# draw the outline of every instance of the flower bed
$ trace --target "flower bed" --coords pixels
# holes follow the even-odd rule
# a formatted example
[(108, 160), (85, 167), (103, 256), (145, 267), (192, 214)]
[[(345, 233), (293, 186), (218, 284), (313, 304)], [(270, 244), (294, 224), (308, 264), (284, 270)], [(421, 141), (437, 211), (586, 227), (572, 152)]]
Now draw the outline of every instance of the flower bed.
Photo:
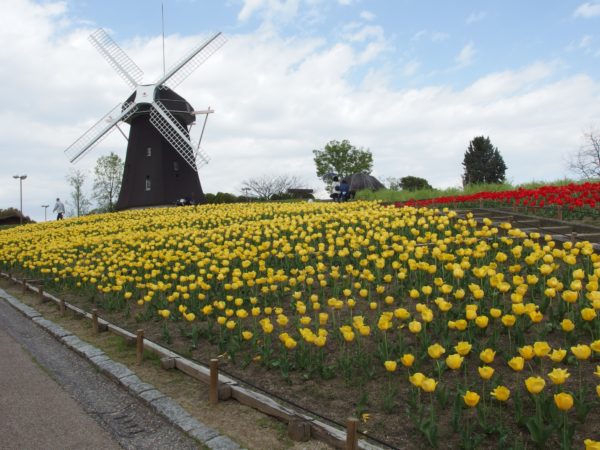
[(506, 224), (494, 228), (490, 220), (459, 219), (454, 212), (412, 207), (387, 208), (373, 202), (347, 203), (241, 204), (130, 211), (14, 228), (0, 232), (0, 268), (34, 279), (46, 278), (45, 289), (66, 291), (134, 329), (141, 325), (153, 336), (201, 361), (221, 354), (228, 371), (291, 401), (342, 423), (350, 413), (362, 419), (361, 430), (396, 447), (419, 448), (426, 446), (495, 448), (499, 446), (581, 447), (586, 439), (600, 441), (600, 365), (600, 257), (587, 242), (559, 244), (538, 233), (526, 234)]
[(545, 186), (535, 189), (526, 189), (520, 188), (515, 190), (495, 192), (481, 192), (469, 195), (440, 197), (421, 200), (411, 200), (404, 202), (397, 202), (395, 206), (434, 206), (455, 205), (462, 208), (491, 207), (522, 207), (543, 216), (556, 217), (560, 209), (560, 217), (566, 219), (599, 218), (600, 212), (597, 207), (600, 202), (600, 183), (584, 183), (582, 184), (572, 184), (560, 186)]

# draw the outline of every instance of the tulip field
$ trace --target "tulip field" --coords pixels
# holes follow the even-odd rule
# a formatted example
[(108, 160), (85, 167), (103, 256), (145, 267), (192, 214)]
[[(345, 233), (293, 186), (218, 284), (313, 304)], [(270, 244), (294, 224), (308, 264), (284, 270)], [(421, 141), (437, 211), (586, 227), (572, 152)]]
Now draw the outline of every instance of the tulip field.
[(397, 206), (441, 206), (455, 205), (460, 208), (471, 207), (504, 208), (521, 208), (542, 216), (556, 217), (558, 208), (562, 219), (580, 219), (585, 218), (598, 219), (600, 215), (600, 183), (587, 182), (579, 184), (574, 183), (563, 185), (548, 185), (533, 189), (526, 189), (522, 188), (511, 190), (491, 192), (483, 191), (474, 194), (438, 197), (419, 200), (409, 200), (405, 202), (398, 202)]
[[(395, 448), (600, 448), (600, 256), (588, 242), (555, 242), (551, 236), (523, 232), (507, 223), (496, 226), (488, 219), (476, 220), (471, 213), (461, 219), (454, 210), (412, 206), (396, 207), (361, 201), (345, 203), (255, 203), (137, 210), (17, 227), (0, 231), (0, 269), (31, 279), (45, 279), (44, 288), (66, 295), (132, 329), (143, 327), (158, 341), (202, 362), (219, 355), (228, 372), (319, 414), (343, 423), (352, 414), (361, 420), (360, 430)], [(589, 188), (578, 192), (584, 208), (592, 207)]]

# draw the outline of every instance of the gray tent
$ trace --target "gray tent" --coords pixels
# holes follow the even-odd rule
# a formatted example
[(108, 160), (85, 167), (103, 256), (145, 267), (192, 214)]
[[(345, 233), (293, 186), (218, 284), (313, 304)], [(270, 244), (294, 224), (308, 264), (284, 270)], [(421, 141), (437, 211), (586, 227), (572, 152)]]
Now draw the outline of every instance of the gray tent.
[(349, 191), (357, 191), (367, 189), (375, 190), (384, 189), (385, 187), (381, 182), (374, 177), (368, 174), (364, 173), (359, 173), (350, 175), (345, 178), (349, 185)]

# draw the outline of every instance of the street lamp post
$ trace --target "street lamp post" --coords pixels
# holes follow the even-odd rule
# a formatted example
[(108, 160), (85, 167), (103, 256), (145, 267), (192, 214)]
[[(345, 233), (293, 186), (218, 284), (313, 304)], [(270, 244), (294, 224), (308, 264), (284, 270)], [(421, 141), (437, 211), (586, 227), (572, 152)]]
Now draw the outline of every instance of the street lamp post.
[(46, 205), (42, 205), (40, 206), (44, 208), (44, 221), (47, 221), (47, 209), (49, 206), (47, 203)]
[(23, 175), (14, 175), (13, 178), (18, 179), (19, 179), (20, 183), (20, 224), (22, 224), (23, 220), (22, 201), (22, 181), (27, 178), (27, 175), (25, 174)]

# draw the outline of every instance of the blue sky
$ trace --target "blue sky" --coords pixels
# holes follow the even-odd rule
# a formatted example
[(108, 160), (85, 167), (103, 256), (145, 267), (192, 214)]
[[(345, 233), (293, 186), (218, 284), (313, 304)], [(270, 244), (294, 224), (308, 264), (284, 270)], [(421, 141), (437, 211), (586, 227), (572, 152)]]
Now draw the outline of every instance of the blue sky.
[[(457, 2), (394, 0), (330, 0), (265, 2), (255, 1), (256, 8), (242, 17), (244, 2), (240, 0), (210, 1), (189, 0), (108, 1), (88, 1), (68, 1), (69, 8), (74, 16), (114, 30), (115, 39), (155, 36), (161, 29), (161, 4), (165, 9), (165, 33), (194, 34), (201, 30), (220, 30), (226, 33), (249, 33), (267, 23), (285, 37), (316, 37), (333, 44), (342, 36), (353, 35), (352, 25), (368, 24), (382, 34), (387, 44), (386, 50), (372, 63), (381, 65), (396, 73), (392, 82), (395, 87), (441, 84), (461, 88), (487, 73), (517, 68), (537, 60), (556, 61), (557, 67), (556, 78), (579, 72), (598, 72), (600, 68), (600, 3), (561, 0), (541, 1), (463, 1)], [(358, 70), (352, 74), (354, 82), (360, 82), (362, 73)], [(461, 50), (465, 59), (460, 61)]]
[(167, 67), (215, 31), (222, 31), (229, 41), (176, 89), (196, 108), (214, 107), (202, 144), (212, 161), (199, 172), (204, 191), (241, 193), (241, 183), (247, 178), (283, 174), (298, 177), (304, 185), (324, 194), (322, 182), (316, 178), (312, 152), (332, 140), (349, 139), (352, 144), (372, 150), (374, 161), (373, 174), (384, 181), (389, 177), (420, 176), (437, 187), (460, 186), (464, 151), (475, 136), (488, 136), (506, 160), (508, 180), (515, 183), (573, 177), (567, 162), (581, 146), (583, 132), (600, 128), (600, 0), (500, 1), (316, 0), (167, 0), (127, 1), (105, 0), (14, 0), (0, 3), (0, 89), (3, 102), (0, 110), (0, 209), (18, 204), (18, 187), (11, 175), (28, 173), (24, 186), (24, 212), (39, 220), (44, 215), (40, 205), (52, 202), (57, 195), (68, 200), (70, 189), (64, 178), (74, 168), (88, 174), (87, 191), (91, 191), (96, 158), (111, 151), (125, 157), (126, 141), (115, 132), (74, 167), (62, 152), (111, 108), (131, 94), (130, 90), (86, 40), (90, 33), (102, 26), (145, 72), (144, 82), (153, 82), (162, 72), (161, 7), (164, 3)]

